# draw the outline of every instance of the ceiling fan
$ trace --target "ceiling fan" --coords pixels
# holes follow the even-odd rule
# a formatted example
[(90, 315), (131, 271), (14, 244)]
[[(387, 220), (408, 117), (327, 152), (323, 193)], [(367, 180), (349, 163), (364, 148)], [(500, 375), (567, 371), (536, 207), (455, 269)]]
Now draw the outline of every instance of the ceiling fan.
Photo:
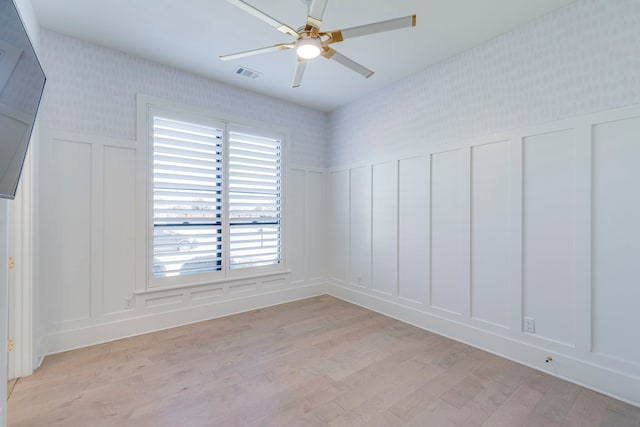
[(295, 49), (298, 59), (292, 86), (295, 88), (300, 86), (306, 66), (308, 60), (321, 56), (335, 61), (367, 78), (375, 73), (371, 70), (334, 50), (330, 45), (347, 39), (414, 26), (416, 25), (416, 14), (412, 15), (349, 28), (341, 30), (325, 31), (320, 30), (322, 19), (328, 0), (304, 0), (308, 6), (308, 18), (305, 26), (296, 29), (275, 19), (243, 0), (226, 0), (230, 3), (270, 25), (283, 33), (291, 35), (295, 40), (289, 43), (281, 43), (267, 47), (222, 56), (218, 58), (225, 61), (261, 54), (290, 49)]

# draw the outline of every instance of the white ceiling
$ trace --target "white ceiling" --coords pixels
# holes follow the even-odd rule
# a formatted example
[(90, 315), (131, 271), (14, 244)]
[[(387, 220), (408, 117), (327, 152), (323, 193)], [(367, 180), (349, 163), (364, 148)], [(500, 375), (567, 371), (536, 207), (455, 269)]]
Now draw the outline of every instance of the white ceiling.
[[(296, 60), (294, 51), (282, 51), (229, 62), (220, 61), (217, 56), (291, 41), (291, 37), (280, 32), (223, 0), (31, 0), (42, 27), (186, 70), (240, 87), (277, 97), (324, 111), (330, 111), (373, 91), (462, 52), (573, 1), (567, 0), (329, 0), (322, 25), (323, 30), (341, 29), (417, 13), (417, 27), (357, 38), (332, 45), (340, 52), (376, 72), (371, 78), (366, 79), (335, 62), (320, 57), (308, 64), (301, 88), (292, 89), (291, 84)], [(306, 22), (307, 7), (304, 0), (247, 0), (254, 6), (296, 29)], [(253, 80), (234, 74), (239, 65), (261, 72), (261, 77)]]

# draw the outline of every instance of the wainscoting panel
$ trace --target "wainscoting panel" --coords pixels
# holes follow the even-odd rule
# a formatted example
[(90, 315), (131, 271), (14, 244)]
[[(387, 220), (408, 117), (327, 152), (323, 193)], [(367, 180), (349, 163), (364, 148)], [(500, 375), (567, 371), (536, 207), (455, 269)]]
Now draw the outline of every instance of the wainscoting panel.
[(468, 294), (469, 277), (464, 274), (465, 250), (468, 246), (468, 236), (464, 234), (466, 213), (463, 208), (468, 195), (463, 192), (465, 183), (466, 171), (464, 170), (465, 150), (452, 150), (432, 155), (431, 178), (431, 306), (458, 315), (462, 315), (468, 302), (460, 297)]
[(398, 163), (394, 161), (374, 165), (372, 185), (377, 190), (372, 193), (372, 286), (375, 291), (390, 296), (397, 296), (398, 257)]
[(326, 280), (327, 263), (327, 258), (326, 242), (328, 241), (325, 229), (326, 226), (317, 226), (326, 224), (326, 176), (324, 170), (307, 170), (306, 181), (307, 185), (306, 190), (306, 224), (315, 226), (306, 226), (307, 237), (306, 254), (307, 260), (306, 264), (307, 274), (306, 281), (323, 282)]
[(429, 226), (430, 222), (429, 215), (430, 159), (427, 155), (413, 158), (400, 160), (399, 165), (398, 190), (399, 194), (398, 243), (398, 265), (399, 297), (407, 302), (420, 305), (428, 303), (429, 289), (429, 243), (430, 239)]
[(349, 280), (351, 284), (361, 287), (371, 288), (371, 266), (372, 234), (372, 170), (370, 166), (351, 169), (350, 180), (350, 259)]
[(112, 146), (105, 146), (103, 156), (103, 168), (104, 174), (103, 189), (103, 219), (104, 223), (102, 237), (103, 244), (102, 301), (102, 309), (104, 314), (111, 314), (132, 308), (125, 303), (131, 299), (135, 290), (135, 273), (136, 269), (135, 240), (136, 232), (135, 228), (136, 206), (137, 195), (135, 186), (136, 178), (136, 151), (131, 148), (124, 148)]
[(510, 305), (511, 287), (509, 282), (510, 264), (510, 193), (511, 189), (510, 174), (510, 149), (509, 140), (473, 146), (471, 152), (471, 310), (472, 318), (505, 328), (509, 328), (511, 313)]
[[(143, 158), (145, 150), (138, 142), (55, 131), (44, 131), (41, 137), (42, 154), (39, 159), (39, 233), (37, 237), (40, 257), (37, 274), (43, 294), (43, 317), (48, 327), (43, 338), (45, 354), (53, 353), (125, 337), (322, 294), (326, 282), (317, 269), (325, 267), (323, 262), (309, 270), (307, 266), (316, 260), (309, 259), (308, 240), (314, 239), (315, 253), (321, 259), (327, 251), (322, 233), (326, 226), (324, 211), (325, 178), (323, 170), (292, 167), (286, 171), (284, 214), (285, 227), (284, 240), (286, 257), (283, 271), (269, 274), (259, 273), (244, 277), (233, 276), (209, 282), (155, 289), (147, 288), (145, 275), (140, 273), (147, 261), (146, 163)], [(314, 203), (309, 202), (308, 190), (321, 195)], [(348, 212), (348, 183), (347, 179), (345, 206)], [(349, 251), (346, 243), (342, 250)]]
[(331, 201), (329, 208), (329, 219), (330, 241), (328, 246), (330, 250), (330, 277), (337, 283), (348, 283), (350, 243), (349, 239), (350, 231), (350, 176), (348, 170), (333, 171), (330, 176), (330, 190), (327, 194)]
[(93, 165), (93, 147), (90, 143), (70, 138), (57, 138), (49, 141), (49, 146), (43, 149), (43, 169), (40, 174), (46, 176), (40, 188), (44, 194), (41, 203), (42, 212), (40, 228), (44, 234), (40, 251), (41, 274), (51, 322), (57, 324), (85, 320), (91, 318), (92, 244), (91, 238), (93, 213), (92, 206), (92, 185), (94, 176)]
[[(418, 326), (479, 347), (640, 406), (640, 343), (636, 327), (640, 322), (639, 310), (640, 244), (640, 167), (640, 105), (561, 121), (450, 144), (430, 145), (421, 153), (412, 153), (411, 157), (363, 162), (330, 174), (351, 174), (351, 229), (340, 228), (341, 233), (331, 232), (330, 247), (349, 252), (352, 266), (373, 266), (373, 285), (371, 289), (330, 279), (328, 293)], [(366, 194), (373, 194), (373, 226), (368, 237), (361, 220), (370, 204)], [(329, 194), (344, 192), (345, 178), (331, 182)], [(397, 253), (398, 294), (393, 293), (395, 259)], [(345, 194), (336, 202), (330, 197), (329, 205), (345, 205)], [(349, 215), (344, 207), (331, 207), (332, 211)], [(534, 321), (531, 329), (524, 330), (525, 319)], [(369, 237), (373, 243), (373, 253), (368, 250)], [(389, 247), (380, 249), (386, 239)], [(366, 179), (372, 170), (372, 182)]]
[(566, 345), (574, 345), (575, 330), (575, 296), (576, 292), (574, 268), (575, 264), (574, 252), (575, 234), (574, 226), (575, 212), (575, 156), (576, 146), (574, 129), (567, 129), (529, 136), (523, 138), (523, 224), (524, 316), (535, 320), (535, 335)]
[(305, 265), (306, 261), (305, 246), (306, 248), (305, 235), (305, 208), (306, 204), (305, 200), (306, 178), (304, 169), (293, 168), (289, 170), (290, 185), (288, 187), (288, 197), (286, 201), (291, 218), (287, 223), (287, 232), (289, 235), (290, 246), (287, 254), (289, 260), (293, 265), (302, 266), (291, 273), (291, 278), (293, 283), (304, 282), (306, 275), (306, 270)]
[(640, 116), (598, 124), (593, 125), (593, 235), (592, 239), (593, 275), (593, 344), (595, 352), (640, 365), (640, 336), (637, 329), (640, 324), (640, 311), (638, 307), (640, 300), (640, 229), (638, 222), (640, 215)]

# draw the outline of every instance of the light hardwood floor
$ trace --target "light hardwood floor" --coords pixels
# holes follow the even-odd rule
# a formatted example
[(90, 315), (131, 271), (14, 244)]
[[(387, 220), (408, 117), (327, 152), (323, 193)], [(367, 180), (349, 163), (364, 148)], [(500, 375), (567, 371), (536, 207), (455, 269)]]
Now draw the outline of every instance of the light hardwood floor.
[(476, 349), (327, 296), (287, 304), (81, 349), (47, 357), (34, 375), (18, 380), (8, 402), (9, 426), (313, 426), (575, 426), (640, 426), (640, 409)]

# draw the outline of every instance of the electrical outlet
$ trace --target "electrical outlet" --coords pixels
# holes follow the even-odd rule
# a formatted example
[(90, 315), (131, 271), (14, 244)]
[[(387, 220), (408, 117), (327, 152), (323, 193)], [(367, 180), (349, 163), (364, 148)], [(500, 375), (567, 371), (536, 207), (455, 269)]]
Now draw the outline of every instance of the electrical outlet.
[(363, 283), (362, 277), (358, 277), (357, 279), (357, 283), (360, 287), (361, 285), (362, 287)]
[(133, 299), (134, 298), (125, 298), (124, 303), (124, 309), (132, 309), (134, 308)]
[(531, 333), (535, 333), (535, 320), (532, 318), (525, 317), (523, 320), (523, 331), (526, 332)]

